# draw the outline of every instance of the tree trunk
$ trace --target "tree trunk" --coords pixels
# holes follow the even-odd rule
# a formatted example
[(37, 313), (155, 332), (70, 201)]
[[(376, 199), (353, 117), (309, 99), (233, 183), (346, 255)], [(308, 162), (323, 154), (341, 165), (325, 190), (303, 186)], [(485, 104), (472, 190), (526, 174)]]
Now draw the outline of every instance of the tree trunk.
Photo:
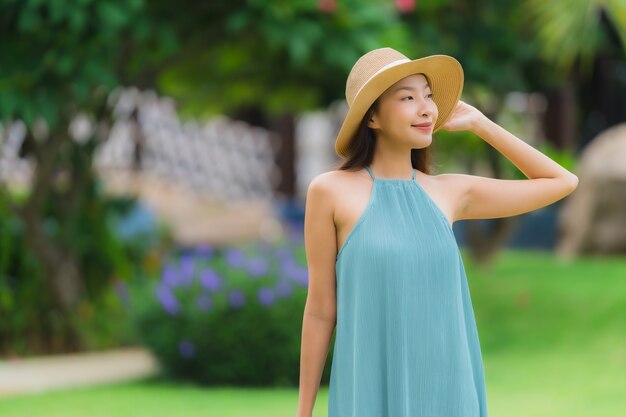
[(278, 194), (285, 197), (289, 200), (293, 199), (296, 194), (296, 160), (295, 137), (295, 118), (293, 114), (289, 112), (285, 112), (270, 121), (270, 129), (278, 134), (280, 138), (280, 145), (277, 157), (277, 162), (281, 175), (281, 180), (278, 185), (277, 190)]
[[(54, 177), (57, 163), (57, 158), (66, 140), (70, 140), (65, 134), (57, 131), (51, 133), (47, 143), (39, 149), (33, 147), (35, 155), (37, 161), (30, 195), (24, 205), (17, 209), (17, 214), (21, 219), (24, 225), (26, 243), (32, 250), (42, 269), (42, 278), (45, 286), (50, 293), (55, 312), (53, 314), (58, 317), (57, 328), (61, 330), (62, 340), (52, 343), (54, 351), (63, 351), (67, 349), (75, 349), (79, 344), (79, 336), (75, 329), (70, 325), (70, 319), (84, 291), (77, 258), (72, 252), (58, 245), (45, 229), (45, 220), (46, 205), (49, 201), (52, 193)], [(73, 190), (72, 197), (58, 203), (65, 206), (76, 207), (71, 200), (80, 194), (80, 190)], [(63, 224), (63, 218), (70, 218), (74, 213), (61, 213), (61, 219), (57, 219), (59, 224)], [(28, 135), (27, 140), (33, 141), (32, 136)], [(79, 184), (85, 182), (85, 178), (81, 178)], [(73, 183), (75, 188), (78, 184)]]
[(577, 93), (575, 75), (571, 73), (558, 88), (546, 92), (546, 97), (548, 102), (547, 109), (544, 115), (543, 122), (543, 127), (547, 141), (554, 145), (556, 149), (566, 149), (575, 150), (577, 141), (576, 132)]
[(295, 115), (290, 112), (285, 112), (273, 118), (268, 118), (264, 111), (260, 107), (253, 106), (251, 107), (243, 107), (231, 113), (231, 117), (235, 119), (244, 121), (249, 124), (267, 129), (276, 133), (279, 139), (279, 144), (276, 156), (276, 161), (279, 168), (281, 179), (276, 188), (277, 195), (291, 200), (296, 194), (296, 151), (295, 144), (296, 126)]

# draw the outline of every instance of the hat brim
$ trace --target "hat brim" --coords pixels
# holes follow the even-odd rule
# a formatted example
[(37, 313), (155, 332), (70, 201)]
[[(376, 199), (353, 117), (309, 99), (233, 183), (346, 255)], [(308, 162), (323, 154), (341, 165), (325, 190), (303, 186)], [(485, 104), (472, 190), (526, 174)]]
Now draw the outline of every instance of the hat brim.
[(335, 152), (341, 157), (347, 157), (351, 142), (365, 113), (376, 99), (395, 83), (405, 77), (417, 73), (423, 73), (427, 76), (433, 96), (433, 100), (436, 104), (438, 109), (438, 116), (433, 129), (434, 134), (446, 121), (452, 113), (462, 93), (464, 82), (464, 74), (461, 64), (453, 57), (446, 55), (431, 55), (394, 66), (383, 71), (370, 80), (357, 95), (346, 116), (339, 131), (335, 144)]

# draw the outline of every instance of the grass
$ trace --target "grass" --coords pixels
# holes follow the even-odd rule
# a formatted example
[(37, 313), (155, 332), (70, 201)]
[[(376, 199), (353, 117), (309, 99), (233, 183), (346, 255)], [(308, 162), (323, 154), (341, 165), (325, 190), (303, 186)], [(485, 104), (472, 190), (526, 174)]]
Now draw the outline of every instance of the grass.
[[(247, 417), (251, 416), (262, 417), (294, 416), (297, 405), (297, 391), (293, 389), (273, 389), (219, 388), (205, 389), (191, 385), (177, 384), (153, 379), (144, 381), (46, 393), (38, 395), (25, 395), (0, 401), (0, 415), (4, 417), (37, 417), (41, 416), (52, 417), (113, 417), (129, 416), (172, 417)], [(327, 402), (323, 393), (317, 401)], [(326, 415), (318, 410), (317, 416)]]
[[(466, 252), (464, 258), (479, 330), (487, 382), (489, 415), (501, 417), (580, 417), (585, 416), (620, 417), (626, 408), (626, 258), (587, 258), (563, 264), (544, 252), (504, 251), (491, 267), (479, 268), (471, 263)], [(204, 388), (152, 379), (137, 382), (13, 397), (0, 400), (0, 417), (144, 416), (263, 417), (296, 416), (298, 389)], [(316, 400), (315, 417), (327, 416), (328, 387), (322, 385)]]
[(482, 349), (485, 354), (493, 354), (503, 351), (543, 352), (564, 349), (570, 346), (584, 346), (599, 338), (621, 335), (623, 344), (626, 340), (626, 257), (580, 259), (570, 263), (557, 261), (552, 255), (542, 252), (522, 251), (505, 251), (491, 268), (481, 270), (466, 260), (466, 266)]

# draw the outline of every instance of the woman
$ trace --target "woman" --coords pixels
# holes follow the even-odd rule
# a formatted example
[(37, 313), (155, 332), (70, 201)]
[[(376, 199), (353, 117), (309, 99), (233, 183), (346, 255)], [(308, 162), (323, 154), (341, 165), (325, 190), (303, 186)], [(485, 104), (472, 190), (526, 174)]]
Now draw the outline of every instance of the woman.
[[(462, 67), (452, 56), (434, 55), (412, 61), (392, 48), (381, 48), (366, 53), (354, 65), (347, 80), (346, 93), (349, 111), (336, 139), (336, 153), (347, 159), (339, 170), (323, 173), (312, 180), (307, 193), (304, 235), (309, 272), (308, 294), (303, 319), (298, 417), (311, 417), (332, 334), (336, 330), (329, 391), (328, 417), (487, 417), (486, 389), (479, 341), (463, 262), (451, 227), (455, 220), (513, 216), (541, 208), (571, 194), (578, 184), (576, 176), (484, 116), (479, 110), (459, 100), (463, 85)], [(503, 154), (530, 179), (526, 180), (503, 180), (463, 174), (430, 175), (427, 149), (432, 141), (432, 132), (439, 130), (471, 130)]]

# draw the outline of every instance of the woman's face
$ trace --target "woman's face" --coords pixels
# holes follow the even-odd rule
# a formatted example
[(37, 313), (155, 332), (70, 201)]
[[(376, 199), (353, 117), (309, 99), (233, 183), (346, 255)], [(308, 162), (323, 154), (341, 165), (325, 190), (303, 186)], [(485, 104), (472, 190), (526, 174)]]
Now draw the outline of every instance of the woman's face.
[[(367, 126), (375, 129), (378, 141), (382, 140), (387, 144), (406, 146), (410, 148), (421, 148), (429, 146), (432, 141), (432, 132), (438, 116), (438, 109), (432, 97), (431, 91), (426, 78), (423, 74), (413, 74), (397, 82), (385, 91), (379, 98), (378, 110), (374, 112)], [(421, 129), (414, 126), (427, 122), (431, 122), (430, 129)]]

